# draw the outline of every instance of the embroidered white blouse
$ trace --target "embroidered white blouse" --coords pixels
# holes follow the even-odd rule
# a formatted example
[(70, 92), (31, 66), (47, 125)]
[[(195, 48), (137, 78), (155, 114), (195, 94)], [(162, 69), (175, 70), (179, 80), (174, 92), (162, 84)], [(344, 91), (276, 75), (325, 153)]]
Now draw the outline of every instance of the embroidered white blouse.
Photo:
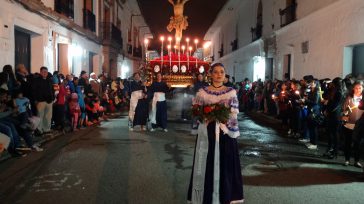
[(212, 91), (207, 89), (207, 87), (205, 87), (200, 89), (196, 95), (196, 96), (193, 101), (193, 104), (204, 105), (214, 104), (218, 103), (223, 104), (230, 106), (231, 110), (230, 116), (228, 122), (225, 124), (221, 124), (221, 129), (232, 138), (236, 138), (236, 137), (240, 136), (240, 134), (238, 126), (237, 114), (239, 113), (239, 103), (235, 89), (234, 89), (230, 87), (227, 89), (223, 91)]

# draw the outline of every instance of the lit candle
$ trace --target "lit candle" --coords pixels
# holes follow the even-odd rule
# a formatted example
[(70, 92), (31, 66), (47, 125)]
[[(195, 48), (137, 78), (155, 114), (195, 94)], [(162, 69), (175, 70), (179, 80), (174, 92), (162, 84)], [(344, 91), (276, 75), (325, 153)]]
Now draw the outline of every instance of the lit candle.
[(167, 47), (169, 55), (169, 60), (170, 64), (169, 62), (170, 66), (170, 74), (171, 72), (171, 65), (172, 67), (171, 62), (171, 45), (168, 45)]
[[(195, 39), (194, 41), (196, 50), (194, 51), (197, 52), (197, 46), (199, 41), (197, 40), (199, 39)], [(197, 55), (196, 58), (196, 69), (198, 67), (197, 60)]]
[(164, 41), (164, 36), (162, 36), (160, 37), (161, 43), (161, 70), (163, 67), (163, 49), (164, 45), (163, 47)]
[(187, 52), (187, 59), (188, 69), (190, 72), (189, 63), (189, 58), (191, 54), (192, 50), (192, 48), (190, 45), (188, 48), (189, 52)]

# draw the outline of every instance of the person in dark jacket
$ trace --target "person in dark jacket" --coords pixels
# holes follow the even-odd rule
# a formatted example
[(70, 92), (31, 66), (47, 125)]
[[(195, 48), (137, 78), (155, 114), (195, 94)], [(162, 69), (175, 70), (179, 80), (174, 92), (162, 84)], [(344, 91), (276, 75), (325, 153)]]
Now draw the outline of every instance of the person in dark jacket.
[(311, 82), (309, 82), (310, 87), (310, 91), (308, 92), (307, 96), (304, 100), (304, 104), (307, 105), (309, 111), (309, 115), (307, 123), (308, 127), (308, 131), (310, 138), (310, 142), (306, 144), (306, 145), (308, 149), (317, 150), (318, 134), (318, 125), (314, 119), (313, 120), (314, 115), (319, 115), (321, 111), (320, 104), (320, 91), (319, 93), (320, 84), (318, 80), (314, 80)]
[(52, 111), (53, 102), (55, 98), (52, 82), (52, 79), (48, 77), (48, 71), (47, 67), (41, 67), (40, 70), (40, 76), (34, 79), (32, 86), (33, 99), (34, 99), (38, 113), (39, 118), (40, 117), (41, 121), (39, 126), (38, 129), (41, 133), (46, 133), (50, 132), (51, 127)]
[(325, 115), (327, 119), (327, 127), (326, 129), (329, 137), (328, 144), (328, 148), (325, 155), (330, 159), (336, 158), (337, 156), (338, 141), (339, 133), (339, 129), (341, 125), (341, 116), (342, 110), (341, 108), (344, 97), (343, 91), (342, 88), (342, 82), (341, 78), (337, 77), (332, 82), (329, 88), (328, 100), (323, 101), (327, 106), (326, 105)]
[(193, 85), (194, 94), (196, 95), (197, 92), (202, 88), (209, 85), (204, 79), (205, 78), (203, 74), (199, 73), (197, 76), (197, 80)]

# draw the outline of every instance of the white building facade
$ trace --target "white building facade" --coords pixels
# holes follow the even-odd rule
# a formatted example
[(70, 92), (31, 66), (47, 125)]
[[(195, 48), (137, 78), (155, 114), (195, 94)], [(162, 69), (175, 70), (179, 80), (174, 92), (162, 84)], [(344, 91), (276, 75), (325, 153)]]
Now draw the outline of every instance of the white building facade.
[[(0, 0), (0, 70), (4, 65), (9, 64), (14, 67), (18, 64), (25, 64), (31, 73), (38, 72), (41, 66), (47, 66), (50, 72), (57, 71), (63, 74), (73, 74), (77, 77), (83, 69), (89, 73), (94, 72), (97, 74), (108, 73), (112, 77), (121, 76), (122, 71), (128, 73), (133, 71), (138, 66), (133, 67), (137, 62), (141, 62), (142, 58), (135, 58), (128, 56), (126, 51), (127, 45), (122, 43), (123, 39), (127, 39), (128, 30), (122, 30), (130, 27), (130, 13), (140, 12), (136, 0), (131, 1), (115, 0), (87, 0), (83, 1), (69, 0), (32, 0), (26, 1), (18, 0), (12, 1), (4, 0)], [(120, 46), (114, 53), (110, 54), (110, 38), (114, 38)], [(141, 20), (134, 25), (138, 26), (142, 23), (145, 25), (143, 17)], [(104, 13), (107, 5), (109, 9), (109, 13)], [(105, 28), (105, 20), (106, 20), (109, 26)], [(109, 27), (110, 33), (104, 34)], [(121, 64), (126, 64), (123, 71)], [(135, 9), (136, 11), (130, 10), (129, 8)]]
[(322, 0), (318, 1), (310, 0), (249, 0), (245, 1), (229, 0), (205, 35), (205, 40), (211, 40), (213, 45), (209, 51), (208, 55), (213, 56), (214, 61), (224, 63), (227, 68), (229, 74), (235, 77), (236, 81), (240, 81), (246, 78), (253, 80), (268, 78), (273, 79), (283, 79), (286, 73), (290, 78), (298, 79), (310, 74), (318, 78), (325, 78), (344, 77), (348, 74), (364, 74), (364, 47), (360, 44), (364, 43), (364, 36), (361, 32), (364, 28), (364, 15), (361, 11), (364, 7), (364, 1), (358, 0)]

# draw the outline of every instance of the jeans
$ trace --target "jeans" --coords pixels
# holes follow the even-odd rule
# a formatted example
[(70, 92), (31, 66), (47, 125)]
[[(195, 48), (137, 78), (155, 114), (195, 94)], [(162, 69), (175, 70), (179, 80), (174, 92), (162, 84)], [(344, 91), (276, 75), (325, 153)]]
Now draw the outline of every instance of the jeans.
[[(16, 128), (16, 125), (19, 125), (18, 121), (10, 117), (8, 117), (0, 119), (0, 123), (10, 127), (13, 138), (14, 136), (14, 140), (16, 140), (20, 141), (19, 138), (20, 135), (24, 140), (28, 147), (32, 147), (33, 146), (33, 142), (31, 133), (30, 131), (19, 128)], [(16, 145), (15, 147), (17, 147)]]
[(18, 147), (20, 143), (20, 139), (15, 129), (12, 128), (12, 127), (5, 124), (1, 122), (0, 123), (0, 132), (10, 137), (10, 143), (8, 149), (8, 150), (10, 153), (14, 152), (16, 147)]

